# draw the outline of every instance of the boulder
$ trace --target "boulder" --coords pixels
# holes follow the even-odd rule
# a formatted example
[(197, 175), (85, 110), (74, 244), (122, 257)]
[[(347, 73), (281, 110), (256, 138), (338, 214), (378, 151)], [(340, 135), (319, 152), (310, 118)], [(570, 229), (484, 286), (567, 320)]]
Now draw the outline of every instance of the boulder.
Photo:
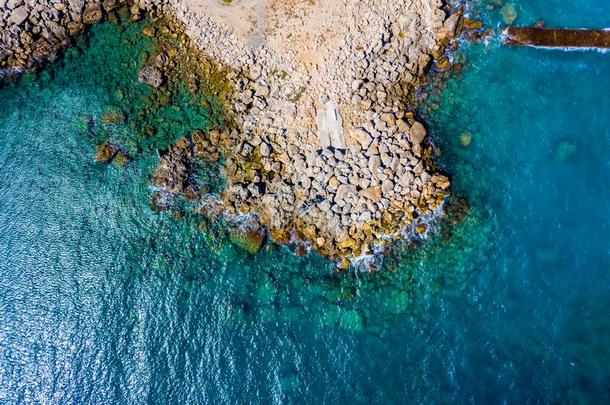
[(80, 13), (84, 6), (84, 0), (68, 0), (68, 4), (70, 9), (78, 14), (80, 14)]
[(96, 154), (95, 158), (96, 162), (101, 163), (110, 163), (116, 154), (116, 150), (109, 142), (105, 142), (101, 144), (95, 145), (96, 150)]
[(518, 14), (516, 10), (514, 5), (510, 4), (505, 4), (500, 11), (501, 14), (504, 22), (508, 25), (512, 24), (517, 18)]
[(82, 17), (85, 24), (92, 24), (99, 23), (102, 19), (102, 11), (100, 5), (95, 3), (89, 3), (86, 7)]
[(28, 11), (26, 7), (24, 6), (20, 6), (16, 8), (10, 13), (9, 20), (10, 21), (17, 25), (19, 25), (23, 23), (28, 17)]
[(334, 201), (337, 202), (342, 201), (351, 196), (355, 195), (357, 191), (356, 187), (352, 185), (341, 184), (338, 188), (335, 197)]
[(365, 198), (370, 200), (375, 203), (380, 201), (382, 197), (382, 191), (380, 186), (372, 186), (374, 187), (369, 187), (360, 191), (360, 195)]
[(358, 311), (354, 310), (348, 310), (340, 313), (340, 326), (344, 329), (355, 332), (361, 332), (364, 328), (364, 321), (362, 315)]
[(104, 0), (102, 4), (103, 4), (103, 6), (106, 11), (110, 11), (114, 9), (116, 6), (116, 0)]
[(398, 131), (403, 132), (404, 132), (408, 131), (410, 127), (408, 123), (408, 122), (403, 119), (400, 119), (396, 121), (396, 124)]
[(12, 10), (19, 6), (23, 4), (23, 0), (6, 0), (3, 6), (3, 8), (5, 4), (6, 6), (9, 10)]
[(112, 164), (117, 167), (123, 167), (127, 165), (130, 160), (129, 156), (120, 150), (118, 150), (112, 160)]
[(247, 225), (243, 226), (235, 226), (230, 231), (230, 239), (232, 243), (249, 253), (254, 254), (258, 252), (262, 246), (265, 240), (265, 235), (264, 230), (262, 227), (251, 225)]
[(339, 181), (338, 181), (337, 177), (334, 176), (330, 178), (328, 182), (328, 188), (331, 190), (336, 190), (339, 185)]
[(381, 160), (379, 156), (375, 155), (369, 159), (368, 166), (369, 170), (374, 176), (378, 171), (381, 165)]
[(472, 141), (472, 133), (467, 131), (465, 132), (463, 132), (460, 136), (460, 142), (462, 145), (462, 146), (466, 147), (470, 146), (470, 145)]
[(145, 66), (139, 73), (138, 77), (138, 81), (149, 85), (152, 87), (157, 88), (161, 86), (164, 81), (162, 72), (157, 68), (153, 66)]
[(272, 150), (271, 146), (267, 143), (265, 142), (261, 142), (260, 147), (260, 152), (262, 156), (267, 157), (271, 155)]
[(152, 182), (155, 186), (164, 191), (173, 194), (180, 194), (185, 193), (189, 184), (189, 171), (191, 164), (191, 152), (185, 139), (183, 138), (173, 145), (166, 151), (160, 153), (160, 161), (153, 177)]
[[(46, 25), (53, 34), (58, 41), (63, 41), (67, 39), (67, 32), (65, 28), (61, 25), (53, 21), (48, 21), (47, 20)], [(55, 4), (59, 4), (61, 3), (57, 3)]]
[(427, 133), (425, 127), (419, 122), (415, 121), (411, 127), (410, 132), (410, 141), (415, 145), (420, 145), (423, 141), (425, 138)]

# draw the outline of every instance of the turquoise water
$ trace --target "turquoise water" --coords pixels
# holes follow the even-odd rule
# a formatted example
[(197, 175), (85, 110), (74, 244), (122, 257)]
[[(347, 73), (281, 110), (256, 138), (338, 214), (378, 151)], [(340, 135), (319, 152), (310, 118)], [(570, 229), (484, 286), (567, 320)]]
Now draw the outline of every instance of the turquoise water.
[[(104, 52), (119, 56), (125, 44), (108, 44), (109, 32), (97, 26), (78, 52), (39, 78), (0, 90), (0, 360), (0, 402), (91, 403), (159, 402), (163, 403), (204, 402), (219, 403), (324, 401), (329, 403), (456, 402), (607, 402), (610, 398), (610, 244), (608, 211), (610, 207), (610, 58), (607, 54), (502, 48), (498, 44), (467, 46), (462, 51), (468, 67), (433, 101), (440, 107), (427, 115), (430, 130), (442, 152), (441, 164), (453, 177), (455, 191), (467, 199), (471, 208), (464, 223), (440, 228), (437, 237), (415, 250), (403, 246), (386, 260), (384, 273), (335, 275), (332, 264), (314, 255), (301, 258), (270, 244), (253, 257), (230, 244), (225, 234), (213, 226), (202, 228), (200, 219), (186, 208), (181, 216), (151, 210), (149, 179), (158, 157), (130, 141), (139, 123), (105, 127), (98, 118), (118, 100), (106, 88), (134, 83), (127, 95), (147, 97), (147, 89), (136, 85), (137, 61), (110, 59)], [(541, 0), (516, 3), (522, 25), (545, 17), (547, 25), (604, 26), (603, 2), (592, 0), (575, 4)], [(131, 145), (134, 158), (125, 168), (95, 164), (93, 144), (106, 137)], [(213, 115), (195, 123), (175, 117), (190, 116), (188, 102), (177, 100), (174, 107), (148, 114), (146, 120), (180, 121), (168, 128), (213, 125)], [(121, 64), (124, 77), (109, 85), (100, 59)], [(501, 20), (497, 10), (484, 12), (487, 23), (495, 27)], [(143, 38), (131, 44), (131, 51), (151, 52)], [(459, 136), (469, 130), (472, 143), (464, 148)], [(167, 131), (162, 143), (182, 134)]]

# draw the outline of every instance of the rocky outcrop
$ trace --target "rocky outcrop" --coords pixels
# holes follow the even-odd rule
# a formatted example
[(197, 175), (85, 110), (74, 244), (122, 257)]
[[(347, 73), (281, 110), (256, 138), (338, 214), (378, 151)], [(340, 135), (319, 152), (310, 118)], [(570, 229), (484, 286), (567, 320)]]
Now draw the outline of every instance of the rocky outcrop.
[[(111, 12), (117, 8), (126, 4), (127, 0), (0, 0), (0, 80), (8, 76), (18, 74), (46, 60), (53, 60), (56, 56), (58, 51), (66, 46), (89, 25), (99, 23)], [(161, 12), (167, 6), (168, 0), (159, 0), (154, 2), (144, 1), (133, 3), (130, 9), (131, 17), (135, 19), (140, 18), (141, 8), (153, 13)]]
[(159, 88), (163, 83), (163, 76), (161, 72), (157, 67), (153, 66), (145, 66), (140, 72), (138, 78), (139, 82), (145, 83), (155, 88)]
[(192, 146), (187, 138), (182, 138), (176, 143), (170, 146), (168, 150), (160, 152), (160, 162), (156, 169), (152, 179), (152, 184), (162, 192), (177, 195), (184, 195), (188, 198), (193, 199), (197, 199), (197, 193), (195, 185), (191, 178), (193, 167), (193, 159)]
[(95, 157), (95, 161), (102, 164), (112, 164), (118, 167), (123, 167), (130, 161), (130, 157), (123, 151), (118, 147), (108, 142), (104, 142), (95, 146), (96, 153)]
[[(270, 237), (278, 242), (291, 243), (301, 252), (311, 247), (331, 258), (359, 257), (373, 254), (377, 247), (408, 235), (426, 234), (429, 222), (440, 215), (440, 208), (450, 191), (450, 180), (434, 167), (432, 147), (424, 127), (405, 106), (433, 58), (449, 63), (443, 52), (461, 24), (461, 14), (444, 9), (440, 0), (413, 0), (405, 3), (388, 0), (322, 0), (314, 4), (308, 1), (254, 1), (222, 4), (216, 0), (182, 1), (145, 1), (130, 7), (131, 18), (140, 18), (142, 9), (174, 15), (199, 49), (222, 66), (233, 90), (228, 107), (233, 124), (226, 132), (193, 133), (163, 152), (152, 183), (160, 190), (154, 201), (167, 201), (167, 195), (182, 194), (193, 199), (200, 198), (190, 179), (190, 162), (197, 156), (216, 161), (222, 151), (227, 185), (220, 196), (200, 199), (200, 213), (213, 201), (215, 210), (235, 218), (246, 215), (268, 228)], [(24, 69), (62, 46), (87, 25), (101, 21), (120, 1), (59, 0), (52, 5), (42, 1), (7, 0), (3, 10), (0, 63), (3, 69)], [(163, 70), (169, 56), (161, 52), (153, 65), (142, 68), (138, 80), (160, 90), (168, 79)]]
[[(185, 7), (180, 2), (175, 5), (176, 14), (201, 49), (234, 71), (233, 83), (236, 90), (230, 107), (237, 127), (221, 136), (227, 160), (225, 170), (228, 183), (222, 196), (228, 211), (234, 214), (253, 213), (269, 228), (272, 239), (287, 243), (296, 237), (305, 239), (318, 251), (329, 257), (354, 257), (372, 254), (377, 246), (402, 237), (405, 232), (426, 234), (429, 220), (436, 217), (450, 187), (449, 178), (435, 170), (425, 128), (405, 107), (407, 97), (435, 55), (440, 57), (449, 40), (457, 31), (462, 15), (443, 12), (440, 2), (429, 0), (408, 2), (343, 0), (318, 2), (315, 6), (300, 1), (290, 11), (286, 2), (276, 2), (276, 8), (251, 9), (261, 17), (243, 21), (260, 21), (246, 28), (235, 22), (239, 15), (239, 8), (214, 9), (209, 2), (202, 2), (210, 8)], [(259, 39), (253, 43), (246, 33), (258, 32)], [(229, 17), (222, 10), (234, 10)]]
[(87, 11), (92, 5), (98, 8), (101, 19), (101, 1), (89, 2), (85, 5), (85, 1), (77, 0), (54, 2), (39, 0), (3, 0), (0, 9), (0, 71), (4, 75), (14, 72), (19, 72), (46, 58), (54, 58), (56, 50), (68, 44), (70, 36), (78, 34), (87, 22), (84, 12), (87, 5)]

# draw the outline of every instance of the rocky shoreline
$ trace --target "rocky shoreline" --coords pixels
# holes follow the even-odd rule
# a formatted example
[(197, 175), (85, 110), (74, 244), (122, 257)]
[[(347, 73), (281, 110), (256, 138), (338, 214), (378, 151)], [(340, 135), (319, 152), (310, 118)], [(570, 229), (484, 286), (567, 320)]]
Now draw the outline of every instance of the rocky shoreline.
[[(352, 259), (373, 255), (379, 247), (409, 235), (426, 236), (429, 224), (442, 215), (443, 202), (450, 193), (450, 180), (436, 169), (433, 160), (434, 151), (423, 126), (406, 107), (413, 92), (433, 59), (447, 63), (442, 53), (461, 27), (461, 11), (452, 11), (439, 0), (415, 0), (407, 2), (347, 0), (311, 2), (242, 0), (223, 5), (217, 0), (179, 1), (150, 1), (129, 4), (131, 18), (140, 19), (145, 11), (155, 16), (164, 15), (177, 22), (205, 56), (218, 63), (231, 90), (226, 99), (229, 125), (221, 131), (189, 133), (162, 156), (152, 182), (163, 193), (184, 195), (199, 202), (199, 212), (210, 215), (244, 216), (264, 227), (274, 241), (314, 249), (326, 257), (339, 260), (341, 267), (348, 267)], [(0, 0), (2, 12), (0, 46), (0, 67), (5, 74), (25, 70), (47, 59), (51, 59), (89, 24), (99, 22), (124, 3), (112, 0), (87, 2), (80, 0), (41, 1)], [(220, 195), (196, 193), (189, 181), (189, 161), (194, 157), (216, 160), (221, 154), (224, 160), (223, 173), (228, 183)], [(155, 63), (143, 66), (138, 79), (154, 88), (164, 87), (164, 67), (171, 55), (159, 54)]]

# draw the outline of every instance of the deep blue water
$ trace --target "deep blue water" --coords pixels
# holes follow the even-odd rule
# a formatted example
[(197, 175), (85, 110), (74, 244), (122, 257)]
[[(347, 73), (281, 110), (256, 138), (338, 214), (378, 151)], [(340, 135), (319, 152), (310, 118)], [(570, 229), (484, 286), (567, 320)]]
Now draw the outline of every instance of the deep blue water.
[[(428, 117), (430, 131), (443, 154), (439, 159), (445, 170), (452, 174), (455, 192), (467, 198), (471, 208), (468, 219), (447, 237), (432, 241), (414, 252), (404, 248), (387, 260), (385, 273), (335, 276), (332, 263), (312, 255), (303, 259), (271, 244), (253, 257), (236, 249), (223, 237), (201, 229), (195, 216), (179, 219), (151, 210), (149, 179), (156, 157), (141, 158), (122, 168), (95, 164), (92, 142), (79, 126), (82, 116), (100, 116), (108, 102), (82, 74), (64, 80), (36, 81), (0, 91), (0, 108), (0, 402), (83, 403), (159, 402), (163, 403), (344, 402), (608, 403), (610, 392), (610, 54), (503, 48), (494, 41), (487, 45), (464, 46), (461, 52), (468, 64), (461, 76), (450, 80)], [(519, 25), (544, 18), (548, 25), (610, 27), (605, 1), (516, 0)], [(497, 9), (484, 12), (485, 21), (495, 28), (501, 19)], [(460, 134), (470, 132), (472, 144), (463, 147)]]

